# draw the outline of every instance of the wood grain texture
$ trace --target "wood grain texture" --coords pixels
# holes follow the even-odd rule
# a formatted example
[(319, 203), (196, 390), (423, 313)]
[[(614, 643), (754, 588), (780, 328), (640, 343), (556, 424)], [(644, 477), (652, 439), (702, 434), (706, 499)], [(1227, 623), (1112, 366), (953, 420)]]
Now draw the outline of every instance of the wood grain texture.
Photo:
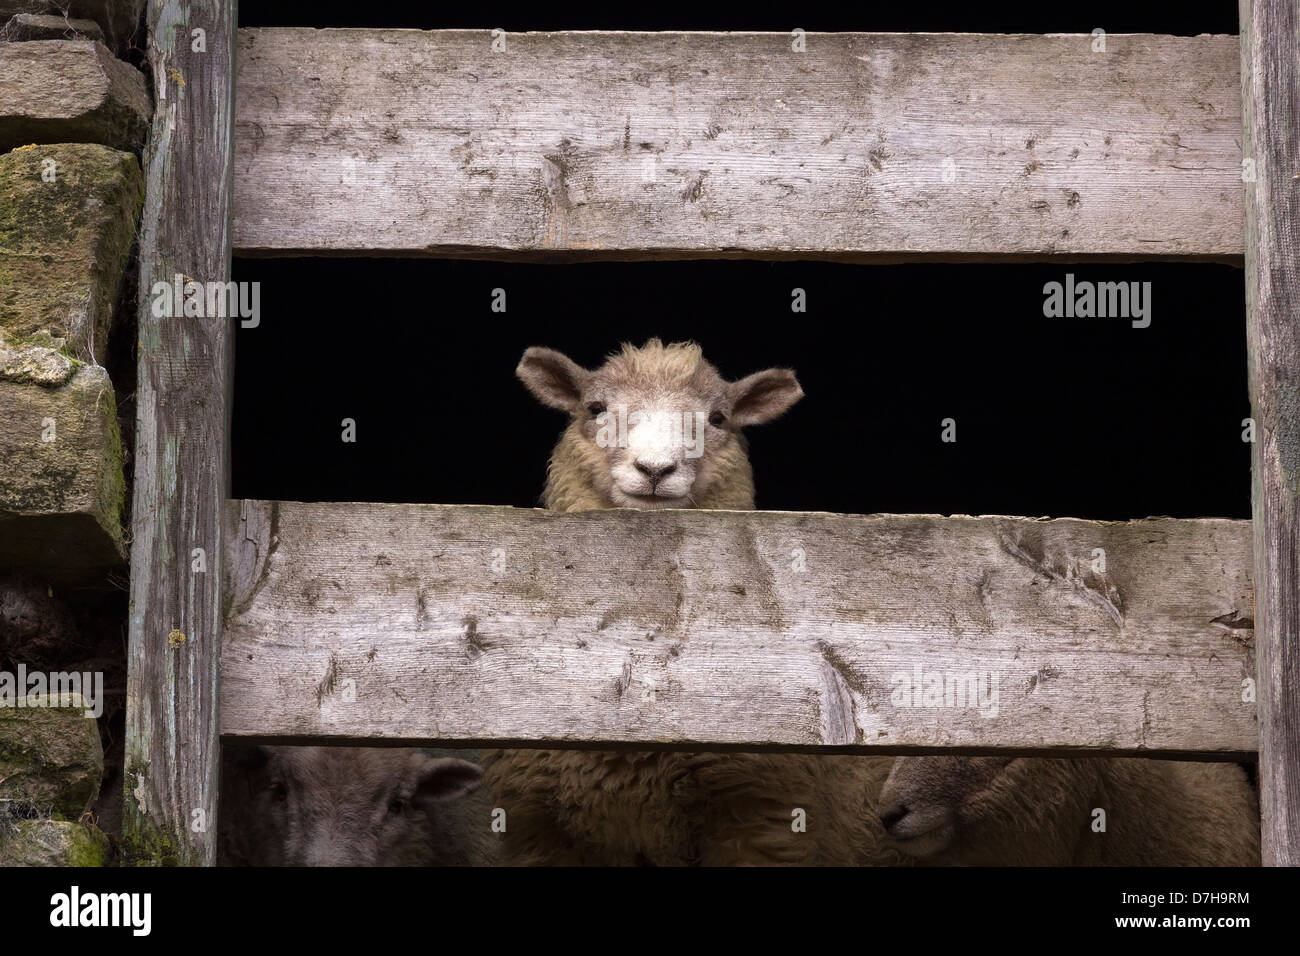
[(509, 34), (504, 53), (492, 53), (488, 31), (274, 29), (239, 30), (235, 245), (244, 254), (349, 253), (542, 259), (713, 257), (831, 258), (858, 261), (991, 258), (1190, 257), (1241, 261), (1238, 38), (1114, 35), (1094, 54), (1089, 35), (808, 34), (806, 53), (793, 53), (787, 34), (578, 32)]
[[(152, 286), (179, 273), (201, 282), (230, 279), (230, 185), (235, 4), (213, 0), (151, 0), (148, 12), (149, 54), (154, 77), (164, 78), (166, 97), (158, 99), (145, 160), (147, 191), (141, 229), (137, 439), (133, 513), (123, 857), (128, 863), (211, 864), (215, 859), (216, 803), (219, 760), (217, 679), (222, 617), (222, 514), (229, 487), (227, 447), (233, 340), (229, 319), (155, 317)], [(197, 26), (206, 30), (206, 53), (191, 52), (190, 31)], [(194, 549), (203, 549), (206, 570), (195, 570)], [(198, 809), (207, 816), (202, 833), (192, 828)]]
[[(1258, 730), (1253, 705), (1242, 701), (1242, 680), (1254, 674), (1248, 522), (1157, 519), (1130, 522), (714, 511), (598, 511), (568, 514), (498, 507), (231, 502), (229, 520), (246, 529), (231, 538), (222, 673), (222, 734), (279, 741), (442, 743), (610, 748), (821, 750), (911, 752), (933, 748), (1235, 757), (1255, 751)], [(924, 676), (978, 672), (997, 678), (997, 715), (971, 707), (907, 706), (894, 694), (919, 665)], [(1093, 572), (1093, 548), (1106, 551), (1106, 572)]]
[(1300, 56), (1300, 13), (1294, 0), (1242, 0), (1240, 4), (1245, 153), (1254, 160), (1256, 180), (1246, 184), (1246, 285), (1250, 391), (1257, 438), (1252, 447), (1254, 564), (1259, 570), (1255, 612), (1260, 629), (1259, 655), (1260, 781), (1263, 862), (1267, 865), (1300, 865), (1300, 489), (1300, 265)]

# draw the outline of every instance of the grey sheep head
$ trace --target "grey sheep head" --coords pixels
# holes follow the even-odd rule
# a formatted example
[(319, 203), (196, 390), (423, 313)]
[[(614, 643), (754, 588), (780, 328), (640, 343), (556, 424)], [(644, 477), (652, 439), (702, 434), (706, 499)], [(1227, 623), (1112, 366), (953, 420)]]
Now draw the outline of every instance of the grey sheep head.
[(463, 798), (479, 787), (483, 772), (477, 764), (453, 757), (436, 757), (416, 748), (258, 747), (227, 749), (223, 762), (220, 863), (228, 865), (292, 866), (463, 865), (477, 862), (473, 849), (489, 826), (488, 818), (472, 819)]
[(1097, 761), (1009, 757), (925, 756), (897, 758), (880, 794), (877, 808), (880, 822), (895, 848), (916, 859), (933, 864), (994, 865), (1064, 865), (1070, 861), (1074, 848), (1087, 831), (1089, 802), (1097, 787)]

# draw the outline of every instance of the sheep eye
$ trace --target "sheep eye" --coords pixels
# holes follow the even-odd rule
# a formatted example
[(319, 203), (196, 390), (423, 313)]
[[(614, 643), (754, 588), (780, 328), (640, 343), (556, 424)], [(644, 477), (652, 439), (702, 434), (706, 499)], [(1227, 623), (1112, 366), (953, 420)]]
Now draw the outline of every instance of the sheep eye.
[(709, 417), (708, 422), (715, 427), (720, 427), (726, 422), (726, 416), (720, 412), (713, 412)]
[(287, 788), (283, 783), (277, 782), (272, 784), (270, 791), (271, 800), (278, 802), (286, 801), (288, 792)]
[(595, 401), (590, 403), (586, 406), (588, 411), (592, 416), (596, 416), (606, 411), (606, 406), (605, 402)]
[(399, 798), (393, 798), (389, 803), (387, 812), (391, 815), (400, 815), (406, 810), (406, 801)]

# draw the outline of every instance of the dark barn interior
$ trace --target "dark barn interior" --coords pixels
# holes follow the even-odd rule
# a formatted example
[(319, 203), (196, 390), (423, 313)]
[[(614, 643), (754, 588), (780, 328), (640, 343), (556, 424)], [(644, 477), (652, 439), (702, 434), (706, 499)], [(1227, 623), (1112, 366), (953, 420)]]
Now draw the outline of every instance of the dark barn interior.
[[(591, 368), (622, 341), (695, 339), (728, 379), (776, 364), (795, 368), (807, 396), (782, 420), (750, 430), (760, 509), (849, 512), (1009, 514), (1121, 519), (1156, 515), (1249, 518), (1249, 445), (1242, 440), (1242, 420), (1249, 415), (1241, 270), (1215, 264), (995, 264), (870, 266), (812, 262), (720, 261), (544, 265), (457, 261), (237, 259), (235, 279), (261, 282), (260, 325), (237, 334), (233, 453), (234, 496), (251, 498), (537, 505), (549, 452), (564, 423), (562, 414), (538, 405), (513, 375), (527, 345), (549, 345)], [(1081, 281), (1150, 283), (1151, 323), (1144, 329), (1123, 318), (1045, 318), (1043, 286), (1069, 274)], [(790, 311), (794, 288), (806, 290), (807, 312)], [(355, 443), (341, 441), (343, 418), (357, 421)], [(956, 443), (940, 440), (945, 418), (956, 420)], [(495, 288), (506, 290), (506, 313), (491, 311)]]

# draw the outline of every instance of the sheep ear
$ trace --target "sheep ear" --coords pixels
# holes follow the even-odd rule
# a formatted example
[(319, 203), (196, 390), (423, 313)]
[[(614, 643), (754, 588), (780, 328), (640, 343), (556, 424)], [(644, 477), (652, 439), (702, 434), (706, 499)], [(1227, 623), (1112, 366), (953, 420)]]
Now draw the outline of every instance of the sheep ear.
[(426, 805), (451, 799), (467, 794), (477, 789), (482, 780), (483, 772), (481, 767), (468, 761), (456, 758), (430, 758), (421, 766), (419, 780), (413, 802), (422, 805)]
[(516, 370), (517, 375), (533, 395), (545, 405), (565, 411), (575, 411), (590, 378), (590, 373), (561, 353), (550, 349), (539, 347), (530, 347), (525, 352)]
[(781, 415), (804, 395), (792, 369), (768, 369), (750, 375), (728, 386), (728, 395), (732, 408), (731, 420), (739, 427), (767, 422)]

